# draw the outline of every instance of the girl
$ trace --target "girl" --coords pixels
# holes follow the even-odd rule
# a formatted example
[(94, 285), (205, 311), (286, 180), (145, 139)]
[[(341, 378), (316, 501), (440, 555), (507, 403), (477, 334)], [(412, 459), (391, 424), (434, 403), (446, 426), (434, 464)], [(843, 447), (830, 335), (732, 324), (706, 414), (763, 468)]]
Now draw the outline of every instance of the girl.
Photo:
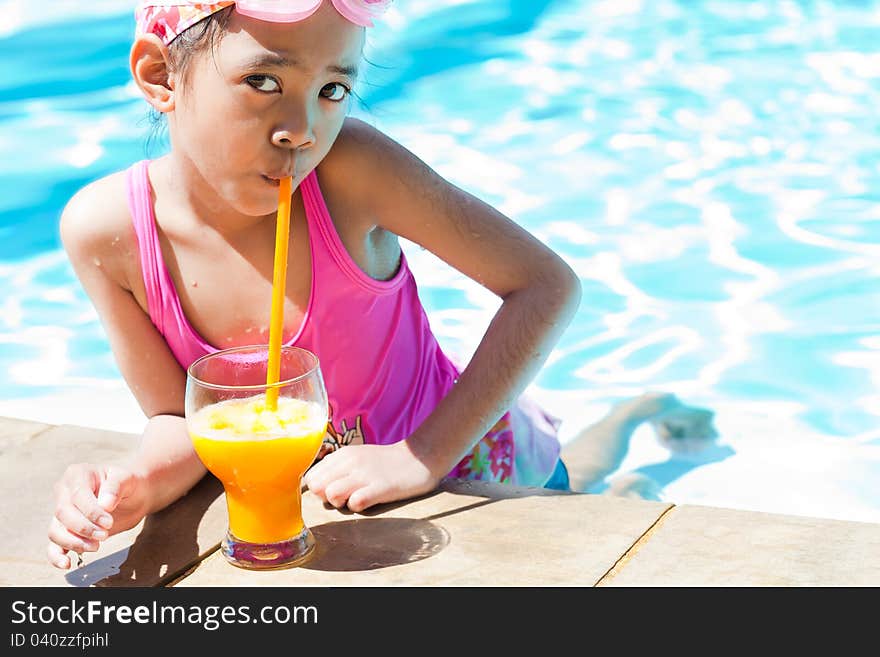
[[(219, 348), (268, 342), (278, 179), (291, 175), (294, 184), (284, 319), (284, 342), (313, 350), (321, 360), (332, 411), (324, 457), (309, 470), (303, 482), (326, 503), (355, 510), (428, 492), (446, 475), (568, 489), (553, 420), (519, 397), (573, 316), (579, 302), (580, 282), (563, 260), (520, 227), (474, 197), (448, 183), (407, 150), (377, 130), (346, 115), (358, 71), (365, 30), (391, 0), (291, 0), (279, 2), (142, 2), (136, 12), (139, 27), (130, 54), (131, 74), (150, 106), (167, 117), (171, 152), (88, 184), (69, 201), (61, 217), (61, 239), (80, 281), (98, 311), (121, 372), (148, 418), (139, 449), (125, 465), (70, 465), (56, 486), (56, 509), (49, 528), (48, 560), (59, 568), (71, 567), (67, 552), (95, 551), (106, 536), (125, 530), (183, 495), (207, 473), (191, 446), (183, 415), (186, 369), (196, 358)], [(430, 329), (397, 237), (417, 243), (504, 299), (467, 367), (459, 371), (441, 351)]]

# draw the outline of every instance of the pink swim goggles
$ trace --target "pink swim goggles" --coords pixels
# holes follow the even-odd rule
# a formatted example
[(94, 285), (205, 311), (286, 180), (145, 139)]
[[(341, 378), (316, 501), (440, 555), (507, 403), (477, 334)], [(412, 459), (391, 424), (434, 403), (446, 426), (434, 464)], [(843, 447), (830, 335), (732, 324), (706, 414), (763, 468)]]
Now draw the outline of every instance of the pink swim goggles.
[[(167, 46), (181, 33), (193, 25), (214, 13), (235, 4), (237, 12), (250, 17), (272, 22), (296, 22), (309, 17), (319, 8), (323, 0), (241, 0), (210, 3), (191, 0), (166, 0), (157, 2), (145, 1), (140, 3), (135, 12), (137, 24), (137, 34), (157, 34)], [(354, 24), (365, 27), (373, 27), (373, 21), (384, 13), (393, 0), (330, 0), (339, 13)]]

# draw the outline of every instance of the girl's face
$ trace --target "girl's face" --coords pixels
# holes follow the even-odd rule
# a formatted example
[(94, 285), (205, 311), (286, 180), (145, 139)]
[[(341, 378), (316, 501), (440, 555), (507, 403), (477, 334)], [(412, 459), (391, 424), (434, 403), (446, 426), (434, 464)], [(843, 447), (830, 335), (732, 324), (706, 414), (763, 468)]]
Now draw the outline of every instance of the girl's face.
[(317, 12), (304, 21), (293, 23), (272, 23), (252, 19), (233, 12), (227, 30), (214, 50), (206, 49), (192, 59), (185, 86), (178, 78), (174, 111), (169, 115), (169, 130), (174, 155), (222, 201), (236, 211), (252, 217), (274, 213), (277, 207), (278, 178), (292, 175), (294, 188), (326, 155), (338, 135), (350, 105), (350, 91), (356, 78), (364, 40), (364, 30), (340, 16), (330, 3), (324, 3)]

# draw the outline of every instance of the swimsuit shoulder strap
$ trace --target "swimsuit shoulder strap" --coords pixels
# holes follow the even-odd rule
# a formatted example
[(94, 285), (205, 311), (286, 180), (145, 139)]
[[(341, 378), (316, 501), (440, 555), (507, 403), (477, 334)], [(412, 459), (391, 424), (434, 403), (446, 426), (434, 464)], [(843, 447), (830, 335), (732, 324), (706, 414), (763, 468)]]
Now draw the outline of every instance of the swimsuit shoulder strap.
[(155, 326), (161, 331), (164, 324), (163, 289), (163, 274), (168, 274), (160, 265), (163, 261), (153, 208), (151, 187), (148, 174), (149, 160), (143, 160), (131, 166), (126, 173), (126, 189), (129, 206), (136, 235), (149, 315)]

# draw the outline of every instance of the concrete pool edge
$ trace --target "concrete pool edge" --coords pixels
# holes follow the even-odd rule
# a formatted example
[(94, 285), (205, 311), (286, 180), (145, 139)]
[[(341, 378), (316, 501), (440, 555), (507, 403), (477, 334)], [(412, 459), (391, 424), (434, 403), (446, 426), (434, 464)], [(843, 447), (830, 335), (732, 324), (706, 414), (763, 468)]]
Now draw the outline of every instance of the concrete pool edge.
[[(362, 573), (312, 571), (313, 583), (393, 585), (754, 586), (880, 586), (880, 566), (873, 557), (880, 552), (880, 524), (786, 515), (705, 506), (681, 505), (601, 495), (570, 493), (555, 496), (536, 489), (452, 481), (442, 485), (443, 494), (382, 511), (387, 527), (397, 527), (408, 513), (417, 511), (453, 533), (454, 547), (440, 552), (439, 557)], [(113, 546), (85, 559), (92, 569), (80, 578), (54, 570), (45, 561), (45, 529), (51, 510), (51, 483), (69, 462), (123, 454), (136, 436), (118, 432), (0, 417), (0, 452), (7, 495), (22, 502), (7, 509), (7, 526), (20, 526), (23, 534), (5, 546), (1, 557), (22, 564), (0, 586), (83, 586), (103, 567), (112, 570), (136, 556), (152, 564), (155, 578), (141, 581), (141, 585), (164, 585), (175, 572), (188, 573), (172, 583), (185, 586), (244, 585), (231, 580), (214, 549), (224, 526), (225, 505), (217, 490), (199, 491), (186, 502), (147, 519), (137, 527), (113, 538)], [(531, 554), (509, 555), (510, 533), (498, 530), (513, 527), (522, 519), (541, 523), (542, 549)], [(172, 544), (179, 539), (167, 528), (183, 524), (192, 529), (180, 551)], [(339, 516), (314, 507), (314, 518), (339, 520)], [(165, 546), (162, 565), (156, 561), (156, 546)], [(297, 584), (292, 575), (276, 581), (280, 585)], [(489, 564), (501, 553), (505, 564)]]

